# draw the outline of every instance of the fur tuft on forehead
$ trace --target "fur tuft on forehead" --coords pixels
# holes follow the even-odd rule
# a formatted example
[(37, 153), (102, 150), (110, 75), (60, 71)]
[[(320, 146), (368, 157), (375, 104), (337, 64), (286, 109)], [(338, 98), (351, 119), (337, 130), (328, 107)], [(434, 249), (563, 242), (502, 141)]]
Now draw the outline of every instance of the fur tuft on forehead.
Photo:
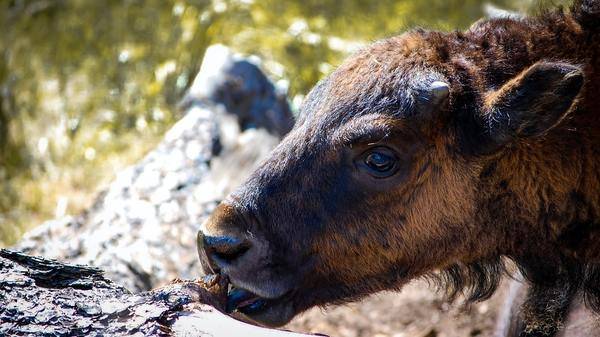
[[(299, 119), (302, 123), (313, 116), (319, 116), (320, 120), (338, 124), (347, 121), (352, 118), (363, 116), (367, 114), (381, 114), (402, 119), (406, 119), (428, 114), (448, 96), (448, 89), (445, 78), (437, 72), (425, 69), (402, 69), (398, 68), (385, 74), (386, 78), (376, 75), (360, 80), (351, 73), (337, 72), (321, 82), (311, 91), (302, 108), (302, 114)], [(446, 84), (446, 87), (439, 87), (440, 83)], [(443, 97), (438, 94), (444, 90)]]
[[(320, 81), (309, 94), (302, 107), (299, 121), (303, 123), (312, 116), (319, 116), (318, 120), (329, 125), (342, 123), (352, 118), (371, 113), (387, 115), (403, 119), (418, 117), (424, 115), (429, 116), (442, 101), (438, 94), (442, 92), (443, 99), (447, 99), (450, 89), (450, 80), (444, 74), (444, 66), (440, 61), (443, 53), (435, 48), (429, 46), (432, 42), (424, 31), (412, 31), (399, 36), (378, 42), (354, 55), (324, 80)], [(403, 57), (398, 57), (399, 52)]]

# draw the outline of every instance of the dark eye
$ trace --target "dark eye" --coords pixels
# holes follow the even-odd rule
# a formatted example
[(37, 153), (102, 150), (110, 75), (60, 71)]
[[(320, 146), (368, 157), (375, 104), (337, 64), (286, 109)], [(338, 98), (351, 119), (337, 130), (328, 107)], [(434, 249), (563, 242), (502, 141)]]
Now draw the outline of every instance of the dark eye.
[(396, 156), (394, 154), (390, 149), (383, 147), (379, 147), (370, 150), (365, 153), (363, 157), (363, 161), (362, 166), (367, 169), (368, 173), (378, 178), (383, 178), (388, 177), (394, 174), (396, 170), (397, 162)]

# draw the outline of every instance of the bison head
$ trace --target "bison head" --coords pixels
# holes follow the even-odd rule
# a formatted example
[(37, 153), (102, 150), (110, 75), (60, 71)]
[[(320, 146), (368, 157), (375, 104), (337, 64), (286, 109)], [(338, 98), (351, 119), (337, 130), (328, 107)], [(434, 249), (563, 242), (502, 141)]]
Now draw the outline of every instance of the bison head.
[[(578, 68), (564, 63), (538, 62), (525, 69), (517, 69), (510, 80), (495, 88), (488, 86), (484, 76), (477, 75), (464, 59), (432, 52), (427, 40), (414, 33), (379, 42), (352, 57), (336, 71), (317, 85), (308, 96), (293, 129), (246, 182), (224, 200), (204, 225), (198, 237), (200, 257), (205, 270), (227, 274), (235, 288), (230, 294), (229, 310), (237, 310), (256, 322), (272, 326), (284, 325), (296, 314), (312, 306), (348, 302), (381, 290), (398, 289), (409, 280), (437, 270), (458, 270), (456, 266), (472, 265), (511, 251), (513, 234), (491, 210), (492, 187), (483, 183), (487, 168), (507, 150), (525, 140), (538, 138), (559, 123), (567, 113), (582, 84), (582, 73)], [(493, 281), (478, 281), (483, 288), (493, 288)]]

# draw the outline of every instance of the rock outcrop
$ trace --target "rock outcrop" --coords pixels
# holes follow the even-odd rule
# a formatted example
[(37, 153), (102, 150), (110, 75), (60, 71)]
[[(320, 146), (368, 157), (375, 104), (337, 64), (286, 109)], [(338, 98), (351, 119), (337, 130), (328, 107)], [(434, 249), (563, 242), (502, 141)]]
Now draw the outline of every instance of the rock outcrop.
[(27, 234), (15, 248), (30, 254), (99, 267), (107, 272), (107, 277), (133, 291), (147, 290), (163, 284), (175, 278), (197, 278), (200, 272), (196, 251), (195, 236), (201, 223), (223, 196), (244, 179), (255, 166), (279, 141), (278, 137), (289, 130), (290, 109), (284, 97), (276, 92), (275, 88), (255, 64), (232, 53), (222, 46), (208, 48), (202, 68), (184, 100), (185, 115), (166, 134), (162, 142), (139, 163), (121, 172), (107, 189), (99, 194), (93, 206), (86, 212), (78, 216), (49, 221)]

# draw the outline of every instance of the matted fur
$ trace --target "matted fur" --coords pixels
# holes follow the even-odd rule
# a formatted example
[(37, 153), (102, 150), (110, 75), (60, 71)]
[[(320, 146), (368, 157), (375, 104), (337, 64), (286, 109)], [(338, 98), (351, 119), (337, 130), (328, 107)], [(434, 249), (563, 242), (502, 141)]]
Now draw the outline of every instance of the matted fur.
[(454, 301), (460, 296), (464, 297), (468, 302), (482, 301), (487, 299), (493, 295), (497, 288), (503, 276), (510, 275), (507, 271), (505, 264), (501, 257), (488, 260), (467, 264), (454, 264), (445, 270), (428, 274), (425, 279), (432, 281), (437, 288), (445, 293), (449, 301)]
[(454, 264), (446, 269), (429, 273), (424, 277), (430, 281), (441, 291), (445, 293), (448, 300), (453, 301), (459, 297), (464, 297), (467, 302), (473, 302), (486, 300), (494, 294), (504, 276), (514, 277), (517, 272), (532, 284), (551, 285), (565, 281), (565, 276), (575, 291), (582, 291), (585, 303), (593, 310), (600, 313), (600, 264), (584, 264), (571, 261), (565, 261), (561, 264), (554, 266), (550, 272), (548, 269), (536, 270), (535, 265), (545, 265), (545, 261), (530, 261), (526, 264), (520, 264), (512, 260), (507, 260), (501, 256), (493, 259), (467, 264)]

